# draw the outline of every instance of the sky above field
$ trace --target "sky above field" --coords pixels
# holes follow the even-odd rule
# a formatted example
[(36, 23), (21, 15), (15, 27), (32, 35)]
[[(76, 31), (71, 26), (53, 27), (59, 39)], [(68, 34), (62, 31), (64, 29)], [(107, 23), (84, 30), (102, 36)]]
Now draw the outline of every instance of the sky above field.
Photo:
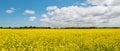
[(9, 26), (17, 27), (22, 26), (42, 26), (59, 27), (84, 27), (88, 26), (86, 27), (93, 26), (112, 27), (112, 26), (116, 27), (120, 27), (120, 1), (118, 0), (0, 0), (0, 26), (6, 27)]

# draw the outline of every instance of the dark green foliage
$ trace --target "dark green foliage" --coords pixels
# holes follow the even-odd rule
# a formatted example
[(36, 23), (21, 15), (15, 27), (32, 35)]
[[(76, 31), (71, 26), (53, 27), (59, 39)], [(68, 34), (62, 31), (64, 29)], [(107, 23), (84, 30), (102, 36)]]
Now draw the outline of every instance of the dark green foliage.
[(10, 27), (0, 27), (0, 28), (9, 29), (120, 29), (120, 27), (63, 27), (59, 28), (55, 27), (54, 28), (48, 27), (42, 27), (30, 26), (18, 27), (14, 27), (8, 26)]

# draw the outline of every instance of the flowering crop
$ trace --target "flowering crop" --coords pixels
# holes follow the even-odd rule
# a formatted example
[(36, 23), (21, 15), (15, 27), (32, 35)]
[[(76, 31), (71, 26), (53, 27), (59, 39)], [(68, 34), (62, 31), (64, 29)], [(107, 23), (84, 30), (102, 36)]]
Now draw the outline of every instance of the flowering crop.
[(120, 29), (0, 29), (0, 50), (3, 51), (119, 51), (120, 49)]

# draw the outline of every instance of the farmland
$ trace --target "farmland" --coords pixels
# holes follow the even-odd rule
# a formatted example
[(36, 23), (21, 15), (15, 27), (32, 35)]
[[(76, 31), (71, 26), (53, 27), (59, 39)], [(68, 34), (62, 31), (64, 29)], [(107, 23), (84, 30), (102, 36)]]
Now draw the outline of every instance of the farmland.
[(120, 49), (120, 29), (0, 29), (0, 51), (119, 51)]

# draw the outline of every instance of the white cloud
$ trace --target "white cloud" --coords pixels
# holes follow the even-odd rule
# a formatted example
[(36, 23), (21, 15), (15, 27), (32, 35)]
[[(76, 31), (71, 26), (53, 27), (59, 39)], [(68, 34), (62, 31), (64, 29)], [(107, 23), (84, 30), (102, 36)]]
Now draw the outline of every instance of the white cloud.
[(87, 0), (87, 2), (95, 5), (99, 5), (108, 4), (112, 4), (113, 0)]
[(45, 14), (43, 14), (42, 17), (41, 21), (49, 21), (49, 19), (47, 15)]
[(7, 10), (6, 9), (6, 13), (10, 14), (14, 12), (15, 10), (15, 8), (11, 8)]
[[(63, 27), (68, 26), (66, 27), (71, 26), (78, 26), (76, 27), (85, 26), (99, 26), (101, 24), (107, 24), (111, 22), (113, 20), (111, 19), (118, 18), (120, 17), (119, 13), (120, 15), (120, 10), (119, 12), (120, 7), (118, 4), (117, 6), (115, 5), (114, 7), (113, 3), (116, 1), (119, 1), (117, 0), (113, 0), (115, 1), (110, 0), (88, 0), (89, 2), (89, 3), (98, 5), (96, 6), (86, 7), (76, 6), (72, 6), (59, 8), (55, 6), (51, 6), (47, 8), (48, 12), (49, 13), (43, 14), (43, 19), (42, 17), (41, 21), (49, 24), (52, 26), (59, 27)], [(106, 4), (109, 6), (105, 6), (101, 4)]]
[(29, 21), (33, 21), (37, 18), (35, 16), (31, 16), (30, 18), (29, 16)]
[(112, 5), (117, 6), (115, 5), (119, 6), (118, 5), (120, 6), (120, 0), (114, 0)]
[(33, 10), (25, 10), (24, 12), (25, 16), (27, 14), (31, 14), (31, 15), (35, 14), (35, 11)]
[(47, 10), (50, 11), (58, 9), (57, 6), (51, 6), (47, 7)]
[(120, 3), (119, 5), (120, 1), (118, 0), (87, 0), (88, 3), (96, 5), (102, 5), (106, 4), (110, 6), (120, 5)]

